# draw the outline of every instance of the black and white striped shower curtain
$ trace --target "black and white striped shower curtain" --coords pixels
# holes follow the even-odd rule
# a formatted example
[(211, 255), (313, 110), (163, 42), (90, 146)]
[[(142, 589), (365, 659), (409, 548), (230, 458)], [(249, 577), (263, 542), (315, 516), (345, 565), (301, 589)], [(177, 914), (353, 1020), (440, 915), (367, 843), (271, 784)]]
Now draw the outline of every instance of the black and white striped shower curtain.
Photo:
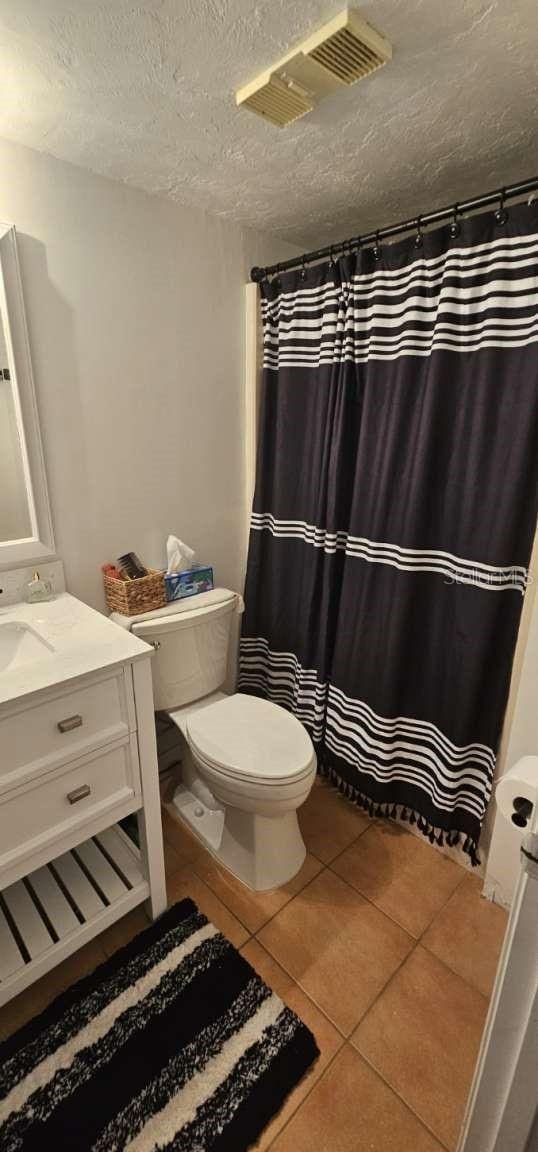
[(408, 818), (434, 841), (461, 842), (473, 861), (491, 789), (536, 519), (538, 467), (538, 219), (536, 206), (518, 205), (501, 224), (493, 213), (462, 221), (457, 237), (447, 227), (425, 235), (420, 248), (413, 237), (383, 248), (377, 261), (372, 249), (263, 284), (264, 378), (256, 488), (251, 526), (239, 689), (264, 696), (292, 710), (311, 732), (323, 771), (349, 796), (373, 813)]

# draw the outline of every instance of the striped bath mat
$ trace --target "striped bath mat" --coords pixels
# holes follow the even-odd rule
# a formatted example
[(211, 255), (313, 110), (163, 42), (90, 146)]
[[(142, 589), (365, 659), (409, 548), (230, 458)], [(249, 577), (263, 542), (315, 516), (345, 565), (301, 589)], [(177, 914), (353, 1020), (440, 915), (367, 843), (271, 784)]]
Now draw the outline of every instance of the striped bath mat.
[(127, 1147), (131, 1152), (244, 1152), (254, 1141), (319, 1054), (315, 1039), (306, 1027), (263, 982), (248, 963), (189, 900), (181, 901), (87, 978), (67, 990), (47, 1010), (0, 1046), (0, 1147), (3, 1152), (87, 1152), (116, 1152)]

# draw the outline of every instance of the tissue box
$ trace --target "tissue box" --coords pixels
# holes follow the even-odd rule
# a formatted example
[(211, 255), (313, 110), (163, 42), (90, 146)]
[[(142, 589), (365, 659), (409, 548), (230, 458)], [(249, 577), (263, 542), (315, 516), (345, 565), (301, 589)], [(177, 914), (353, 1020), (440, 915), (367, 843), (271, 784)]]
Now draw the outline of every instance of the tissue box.
[(199, 594), (213, 589), (213, 567), (198, 566), (192, 569), (178, 573), (166, 574), (164, 579), (167, 602)]

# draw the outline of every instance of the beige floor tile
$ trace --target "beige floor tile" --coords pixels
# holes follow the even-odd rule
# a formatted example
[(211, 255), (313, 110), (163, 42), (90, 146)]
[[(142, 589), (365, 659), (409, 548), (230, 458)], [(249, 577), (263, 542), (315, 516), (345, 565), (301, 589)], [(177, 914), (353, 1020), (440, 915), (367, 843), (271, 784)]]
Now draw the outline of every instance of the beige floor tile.
[(111, 956), (119, 949), (130, 943), (133, 938), (150, 925), (151, 921), (142, 906), (138, 906), (126, 915), (116, 921), (100, 935), (99, 941), (107, 956)]
[(392, 1087), (449, 1149), (455, 1146), (474, 1069), (487, 1008), (486, 998), (419, 945), (395, 976), (353, 1034), (352, 1042)]
[(230, 941), (236, 947), (240, 947), (249, 937), (248, 931), (191, 868), (187, 867), (183, 870), (175, 873), (167, 879), (167, 889), (169, 906), (183, 899), (189, 897), (195, 902), (199, 909)]
[(255, 969), (261, 977), (301, 1019), (314, 1034), (321, 1054), (315, 1064), (303, 1078), (288, 1098), (280, 1112), (268, 1126), (254, 1147), (259, 1152), (265, 1151), (308, 1093), (343, 1043), (343, 1039), (327, 1018), (313, 1003), (296, 983), (255, 939), (251, 939), (241, 949), (241, 953)]
[(441, 1146), (359, 1055), (346, 1045), (333, 1062), (272, 1146), (272, 1152), (389, 1152), (442, 1152)]
[(201, 843), (189, 830), (176, 814), (173, 805), (161, 806), (164, 839), (185, 860), (192, 863), (202, 857), (209, 857), (209, 854)]
[(412, 938), (331, 871), (325, 869), (258, 933), (261, 942), (299, 983), (345, 1035), (349, 1034), (414, 945)]
[(299, 809), (298, 818), (302, 834), (308, 851), (324, 863), (328, 863), (347, 847), (370, 825), (371, 821), (359, 808), (343, 798), (338, 791), (318, 776), (306, 803)]
[(308, 854), (301, 870), (288, 884), (268, 892), (256, 893), (249, 889), (211, 857), (200, 859), (194, 865), (197, 874), (203, 879), (234, 914), (253, 934), (269, 920), (321, 870), (322, 866), (318, 860)]
[(36, 1017), (62, 992), (71, 985), (89, 974), (107, 958), (100, 942), (100, 936), (89, 942), (70, 956), (0, 1009), (0, 1037), (4, 1038), (24, 1025), (27, 1021)]
[(419, 937), (465, 876), (464, 869), (432, 850), (429, 844), (420, 840), (395, 824), (380, 821), (374, 824), (352, 845), (333, 862), (331, 867), (349, 883), (399, 923), (415, 937)]
[(508, 920), (507, 911), (481, 897), (483, 882), (479, 877), (467, 876), (443, 909), (434, 920), (421, 943), (486, 996), (490, 995)]

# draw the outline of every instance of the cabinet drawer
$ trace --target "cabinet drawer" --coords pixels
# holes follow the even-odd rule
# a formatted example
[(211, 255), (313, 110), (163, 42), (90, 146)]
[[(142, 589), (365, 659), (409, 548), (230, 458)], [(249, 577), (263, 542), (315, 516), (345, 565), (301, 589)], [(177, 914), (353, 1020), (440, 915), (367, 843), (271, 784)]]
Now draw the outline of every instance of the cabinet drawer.
[(70, 691), (59, 693), (0, 719), (0, 793), (16, 786), (27, 779), (81, 756), (91, 750), (128, 736), (129, 731), (135, 727), (133, 706), (130, 698), (132, 687), (128, 674), (122, 669)]
[(66, 768), (57, 770), (45, 778), (17, 789), (6, 796), (0, 804), (0, 870), (26, 856), (47, 846), (51, 842), (84, 826), (97, 817), (129, 801), (141, 793), (136, 736), (131, 736), (129, 741), (97, 754), (87, 756)]

